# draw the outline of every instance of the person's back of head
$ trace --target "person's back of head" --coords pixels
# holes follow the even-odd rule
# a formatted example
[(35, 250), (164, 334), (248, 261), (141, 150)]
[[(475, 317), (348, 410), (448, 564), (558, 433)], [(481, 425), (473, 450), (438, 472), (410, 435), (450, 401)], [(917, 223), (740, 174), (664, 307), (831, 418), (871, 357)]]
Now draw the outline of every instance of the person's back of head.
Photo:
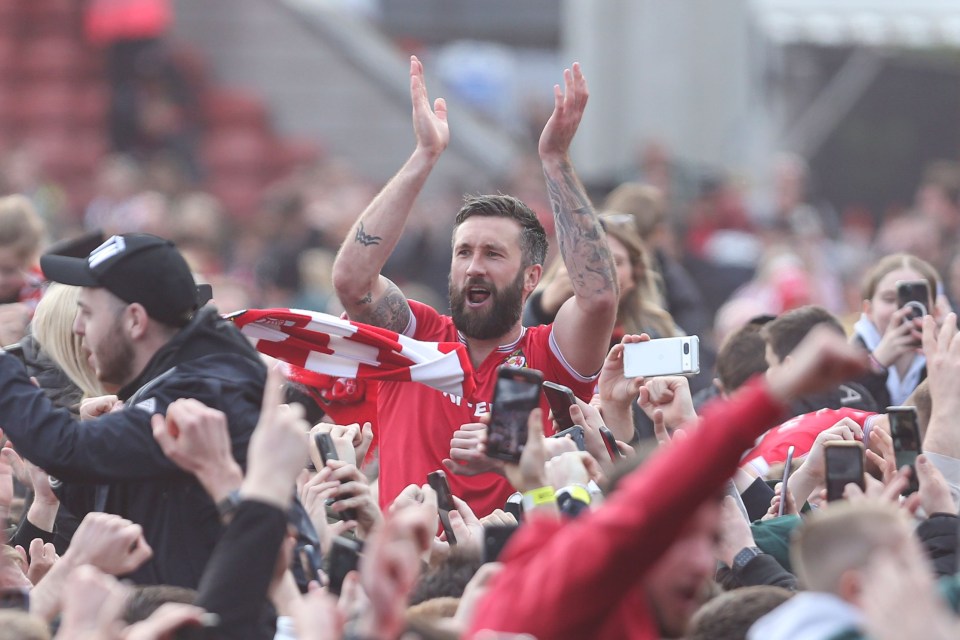
[(25, 611), (12, 609), (0, 609), (0, 640), (50, 640), (51, 636), (48, 626), (42, 619)]
[(808, 305), (785, 312), (764, 326), (762, 333), (771, 352), (781, 363), (813, 328), (820, 325), (827, 325), (841, 335), (846, 335), (843, 327), (834, 315), (822, 307), (815, 305)]
[(767, 367), (765, 356), (766, 342), (762, 334), (762, 328), (772, 319), (767, 316), (762, 316), (753, 320), (727, 336), (718, 351), (717, 357), (716, 370), (721, 392), (728, 395), (735, 391), (744, 384), (754, 375), (766, 371)]
[(123, 618), (126, 623), (131, 624), (147, 619), (158, 609), (167, 603), (194, 604), (198, 593), (193, 589), (171, 585), (144, 585), (135, 587), (128, 598)]
[(871, 502), (839, 502), (811, 515), (794, 533), (790, 551), (791, 562), (800, 581), (808, 590), (832, 594), (854, 605), (858, 604), (860, 588), (860, 572), (866, 568), (872, 557), (892, 552), (904, 544), (905, 539), (913, 535), (901, 512), (893, 505)]
[(35, 262), (45, 231), (44, 224), (30, 200), (23, 195), (12, 195), (0, 198), (0, 268), (0, 302), (8, 303), (17, 302), (23, 288), (27, 283), (23, 273)]
[(82, 338), (74, 333), (72, 329), (80, 292), (79, 288), (52, 282), (47, 288), (35, 311), (31, 326), (33, 335), (42, 349), (51, 359), (81, 391), (84, 397), (100, 396), (104, 393), (88, 360), (88, 356), (82, 346)]
[(638, 231), (644, 241), (649, 241), (654, 232), (666, 221), (666, 205), (662, 194), (659, 189), (651, 185), (633, 182), (628, 182), (620, 185), (609, 194), (603, 204), (602, 209), (632, 215)]
[(449, 556), (440, 564), (422, 575), (410, 596), (410, 604), (413, 605), (439, 597), (450, 597), (457, 598), (461, 597), (467, 584), (482, 564), (480, 554), (475, 551), (458, 547), (453, 547)]
[(696, 612), (691, 620), (685, 640), (745, 640), (749, 629), (758, 619), (779, 606), (794, 594), (784, 588), (768, 585), (762, 585), (735, 589), (717, 596), (706, 603)]

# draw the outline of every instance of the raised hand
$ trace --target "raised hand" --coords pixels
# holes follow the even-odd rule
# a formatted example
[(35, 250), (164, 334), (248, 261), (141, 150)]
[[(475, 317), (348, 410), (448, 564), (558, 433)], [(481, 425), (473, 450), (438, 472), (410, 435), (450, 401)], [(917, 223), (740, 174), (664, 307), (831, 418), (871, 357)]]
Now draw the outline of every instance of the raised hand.
[(872, 355), (881, 365), (888, 367), (895, 363), (902, 356), (908, 353), (915, 352), (922, 337), (922, 319), (918, 318), (912, 320), (907, 317), (913, 310), (905, 307), (894, 312), (891, 316), (887, 327), (877, 347), (873, 350)]
[(789, 361), (778, 367), (767, 372), (768, 387), (772, 395), (783, 402), (788, 402), (796, 398), (832, 388), (844, 381), (857, 377), (867, 370), (867, 357), (863, 351), (847, 343), (845, 338), (827, 326), (818, 326), (811, 330), (801, 342), (788, 356)]
[(433, 157), (439, 156), (445, 149), (449, 142), (449, 128), (447, 120), (447, 108), (444, 98), (438, 98), (434, 101), (432, 110), (423, 75), (423, 65), (416, 56), (411, 56), (410, 65), (410, 87), (413, 110), (413, 124), (419, 150), (423, 150)]
[(86, 515), (78, 527), (64, 556), (61, 561), (68, 567), (75, 567), (86, 564), (92, 565), (102, 571), (114, 575), (123, 575), (134, 571), (152, 556), (152, 550), (144, 539), (141, 526), (116, 515), (96, 512), (91, 512)]
[(486, 456), (485, 448), (489, 418), (489, 414), (481, 418), (481, 422), (463, 424), (453, 435), (451, 442), (450, 457), (442, 461), (445, 468), (452, 473), (459, 475), (469, 476), (492, 472), (503, 474), (503, 462)]
[(655, 411), (659, 410), (663, 412), (663, 418), (668, 429), (676, 429), (697, 419), (697, 415), (694, 408), (688, 380), (682, 376), (665, 376), (646, 379), (640, 388), (638, 403), (642, 410), (652, 419)]
[(558, 85), (554, 85), (554, 95), (555, 101), (554, 110), (543, 130), (539, 141), (538, 150), (542, 160), (563, 160), (567, 155), (572, 141), (581, 121), (588, 98), (588, 91), (586, 81), (581, 70), (580, 64), (575, 62), (570, 69), (564, 69), (564, 85), (563, 89)]

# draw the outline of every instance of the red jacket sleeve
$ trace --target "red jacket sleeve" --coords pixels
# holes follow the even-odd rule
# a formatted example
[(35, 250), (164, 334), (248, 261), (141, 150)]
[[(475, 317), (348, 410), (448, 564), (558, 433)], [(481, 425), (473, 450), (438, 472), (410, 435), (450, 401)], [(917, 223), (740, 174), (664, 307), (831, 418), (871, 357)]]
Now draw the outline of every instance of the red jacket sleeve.
[(537, 637), (589, 637), (599, 621), (617, 609), (623, 599), (671, 544), (703, 501), (708, 500), (735, 471), (740, 455), (753, 444), (755, 438), (782, 417), (784, 408), (770, 396), (762, 382), (755, 380), (730, 400), (709, 405), (702, 416), (701, 427), (653, 457), (626, 480), (601, 508), (566, 525), (536, 519), (523, 526), (508, 546), (503, 569), (480, 604), (472, 625), (471, 634), (483, 629), (532, 634)]

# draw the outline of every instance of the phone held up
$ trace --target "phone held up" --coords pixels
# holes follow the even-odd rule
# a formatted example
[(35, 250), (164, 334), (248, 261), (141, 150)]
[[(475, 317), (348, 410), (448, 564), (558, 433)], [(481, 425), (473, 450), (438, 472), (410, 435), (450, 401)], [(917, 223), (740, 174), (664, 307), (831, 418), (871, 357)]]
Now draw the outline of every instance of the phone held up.
[(864, 449), (862, 443), (855, 441), (829, 441), (824, 444), (824, 451), (826, 470), (827, 500), (833, 501), (842, 499), (846, 485), (852, 483), (859, 486), (861, 490), (865, 490), (864, 473)]
[(576, 404), (576, 397), (572, 390), (568, 387), (549, 381), (544, 381), (542, 385), (542, 391), (547, 400), (550, 407), (553, 418), (557, 423), (560, 431), (568, 429), (574, 426), (573, 420), (570, 416), (570, 407)]
[[(314, 435), (314, 441), (320, 455), (324, 467), (329, 460), (339, 460), (334, 440), (330, 434), (325, 432), (319, 432)], [(340, 517), (345, 521), (356, 520), (358, 516), (356, 509), (346, 509), (340, 512)]]
[(535, 369), (501, 366), (498, 371), (488, 429), (486, 456), (515, 463), (519, 462), (527, 437), (527, 424), (529, 415), (539, 404), (543, 374)]
[(912, 406), (892, 406), (887, 408), (891, 438), (893, 442), (897, 469), (899, 469), (906, 465), (910, 466), (909, 484), (902, 494), (908, 495), (919, 490), (919, 486), (915, 464), (917, 456), (921, 454), (921, 439), (916, 408)]
[(448, 544), (452, 546), (457, 544), (457, 540), (452, 527), (449, 516), (450, 511), (456, 510), (448, 480), (444, 471), (438, 470), (428, 474), (428, 484), (437, 494), (438, 513), (440, 521), (446, 537)]
[(911, 310), (907, 317), (908, 321), (918, 318), (922, 318), (930, 312), (928, 308), (931, 298), (931, 294), (928, 282), (925, 280), (917, 280), (913, 281), (897, 281), (896, 285), (897, 293), (897, 300), (898, 308), (908, 307)]
[(328, 554), (329, 560), (329, 576), (328, 591), (333, 594), (339, 596), (341, 592), (344, 579), (349, 572), (358, 569), (363, 542), (341, 536), (333, 538)]
[(652, 377), (674, 375), (694, 375), (700, 372), (699, 339), (696, 335), (657, 339), (642, 342), (625, 344), (623, 354), (624, 376), (629, 378), (638, 377)]

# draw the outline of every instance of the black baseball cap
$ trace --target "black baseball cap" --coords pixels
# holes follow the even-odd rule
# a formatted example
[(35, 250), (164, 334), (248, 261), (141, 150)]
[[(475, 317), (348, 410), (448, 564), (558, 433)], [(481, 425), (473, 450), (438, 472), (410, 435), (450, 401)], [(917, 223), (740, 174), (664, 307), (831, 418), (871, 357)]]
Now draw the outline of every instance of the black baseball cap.
[(43, 255), (40, 260), (41, 269), (47, 279), (64, 284), (85, 287), (102, 287), (128, 303), (140, 303), (150, 317), (165, 324), (180, 327), (186, 325), (200, 305), (197, 287), (186, 261), (171, 241), (150, 234), (132, 233), (112, 236), (83, 258), (60, 255)]

